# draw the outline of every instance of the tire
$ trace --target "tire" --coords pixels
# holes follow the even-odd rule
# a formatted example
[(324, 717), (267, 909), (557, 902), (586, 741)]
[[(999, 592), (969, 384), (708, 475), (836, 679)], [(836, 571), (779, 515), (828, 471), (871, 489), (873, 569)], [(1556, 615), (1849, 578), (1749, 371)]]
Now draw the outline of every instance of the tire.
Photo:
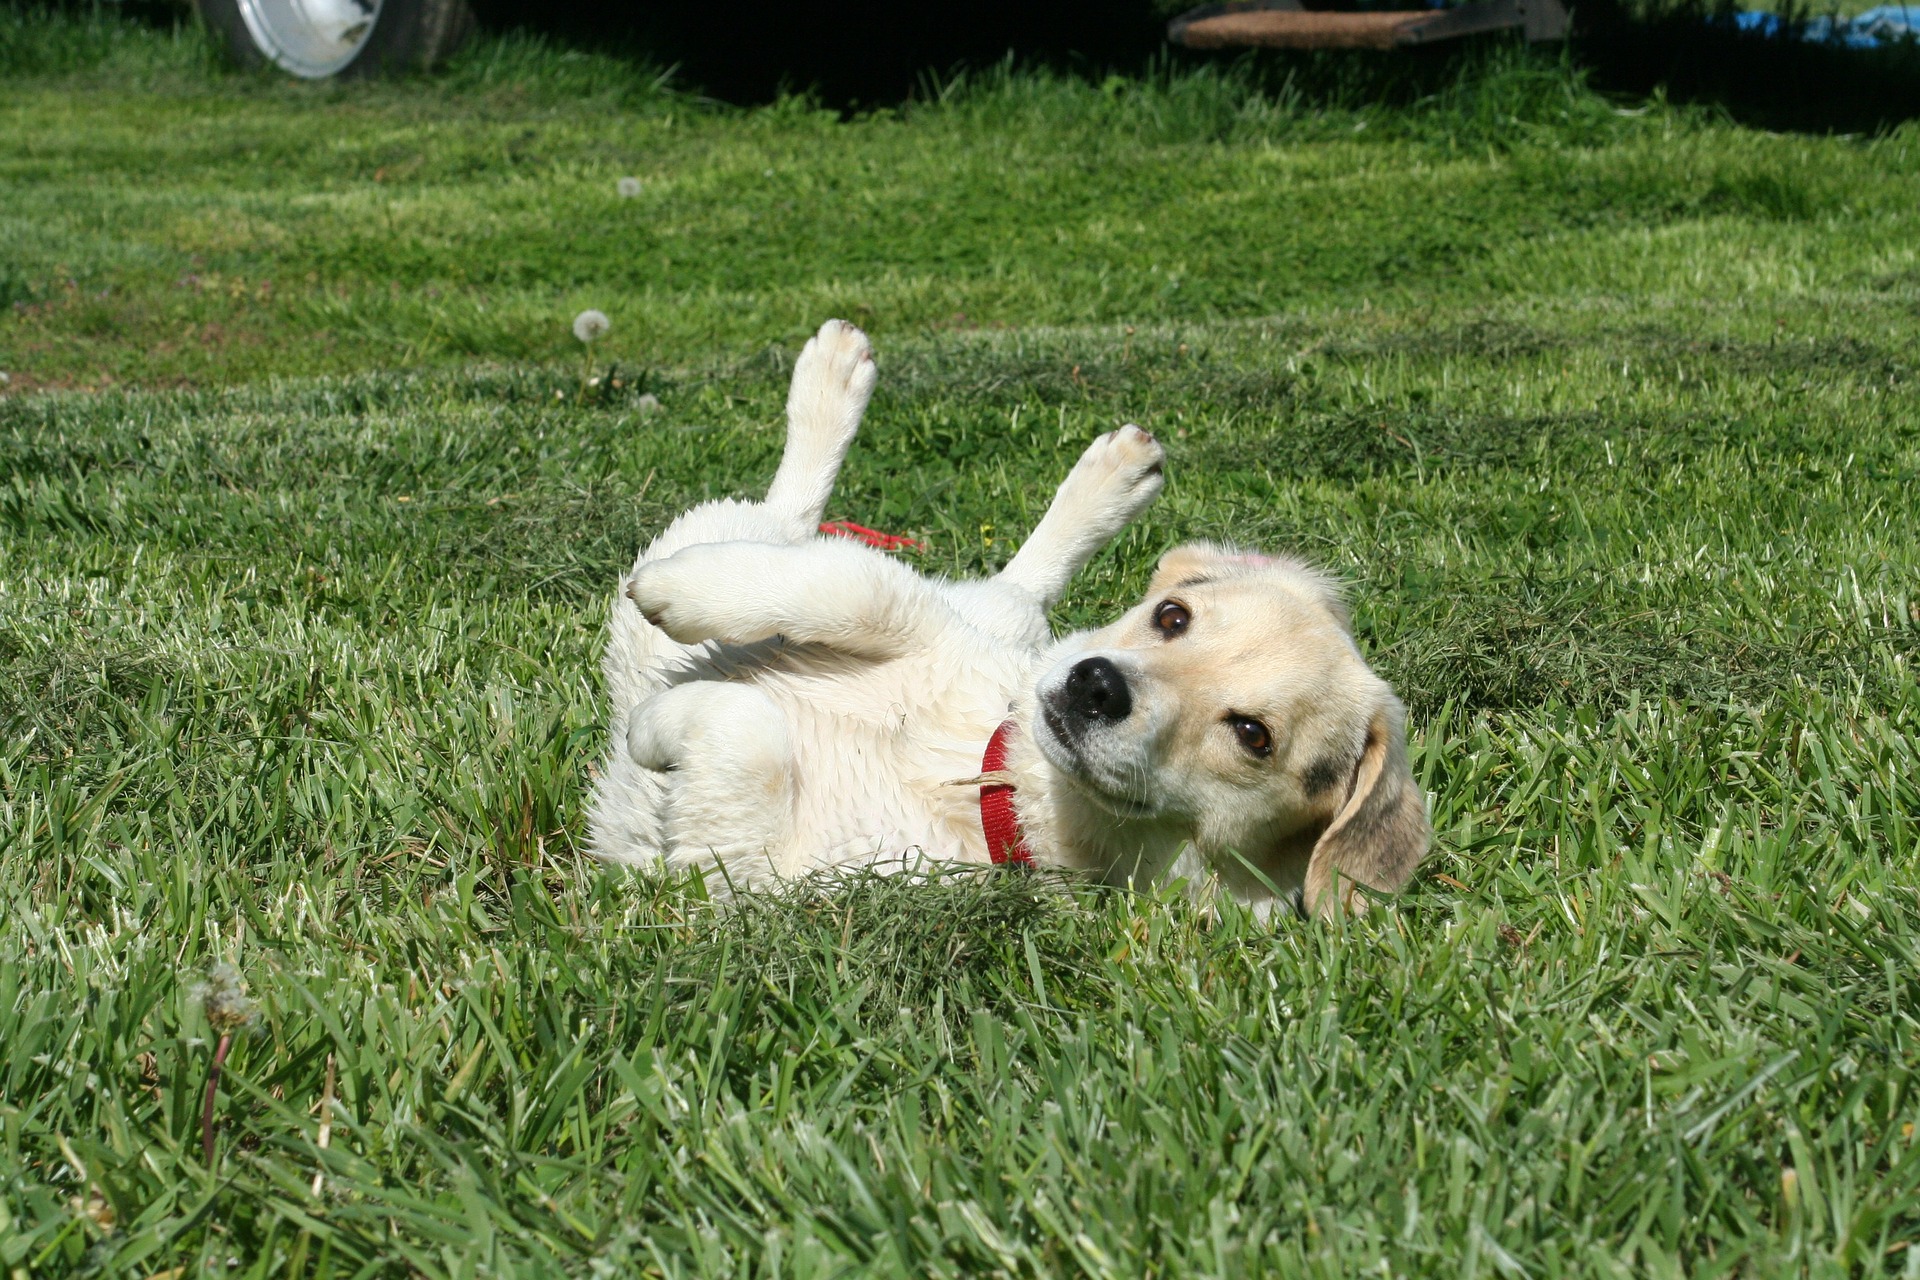
[(472, 16), (465, 0), (195, 0), (203, 21), (220, 39), (235, 63), (248, 67), (276, 67), (303, 79), (363, 76), (428, 68), (455, 50), (472, 30)]

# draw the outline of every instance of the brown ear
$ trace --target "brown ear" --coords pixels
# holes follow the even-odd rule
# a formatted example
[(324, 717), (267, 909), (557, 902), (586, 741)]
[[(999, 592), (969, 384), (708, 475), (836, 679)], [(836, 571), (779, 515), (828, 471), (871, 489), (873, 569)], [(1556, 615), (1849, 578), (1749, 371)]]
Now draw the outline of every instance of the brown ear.
[(1349, 799), (1314, 846), (1305, 876), (1304, 901), (1309, 913), (1324, 919), (1341, 910), (1353, 915), (1365, 911), (1366, 895), (1355, 891), (1357, 886), (1380, 892), (1396, 892), (1409, 878), (1430, 846), (1431, 832), (1425, 797), (1411, 773), (1405, 742), (1405, 711), (1398, 699), (1386, 693), (1384, 703), (1374, 715)]

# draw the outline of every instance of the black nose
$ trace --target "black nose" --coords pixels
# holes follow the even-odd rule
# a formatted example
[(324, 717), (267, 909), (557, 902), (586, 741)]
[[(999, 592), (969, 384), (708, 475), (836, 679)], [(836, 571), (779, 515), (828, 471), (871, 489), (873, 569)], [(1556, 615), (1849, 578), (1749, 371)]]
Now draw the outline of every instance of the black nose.
[(1071, 668), (1064, 686), (1064, 711), (1069, 720), (1082, 727), (1124, 720), (1131, 712), (1131, 697), (1124, 675), (1111, 661), (1103, 657), (1092, 657), (1080, 661)]

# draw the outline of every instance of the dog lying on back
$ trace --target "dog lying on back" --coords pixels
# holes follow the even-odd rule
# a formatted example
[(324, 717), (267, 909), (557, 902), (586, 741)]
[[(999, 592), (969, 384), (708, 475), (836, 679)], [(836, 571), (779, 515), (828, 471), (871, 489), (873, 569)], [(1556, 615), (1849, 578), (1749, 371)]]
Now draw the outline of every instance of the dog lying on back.
[(819, 870), (912, 861), (1019, 862), (1090, 872), (1109, 883), (1213, 880), (1263, 915), (1283, 903), (1320, 916), (1364, 909), (1365, 894), (1399, 889), (1431, 840), (1425, 800), (1408, 767), (1402, 704), (1356, 651), (1346, 609), (1330, 580), (1295, 561), (1195, 542), (1161, 559), (1144, 600), (1103, 629), (1052, 639), (1044, 613), (1092, 556), (1158, 496), (1163, 453), (1153, 436), (1131, 425), (1094, 440), (1068, 476), (1033, 534), (997, 577), (973, 583), (932, 580), (873, 548), (816, 534), (842, 460), (860, 425), (876, 376), (866, 335), (832, 320), (807, 344), (793, 371), (785, 451), (764, 502), (710, 501), (680, 516), (641, 554), (614, 603), (604, 669), (611, 700), (611, 744), (591, 805), (591, 847), (608, 862), (708, 868), (710, 885), (757, 886)]

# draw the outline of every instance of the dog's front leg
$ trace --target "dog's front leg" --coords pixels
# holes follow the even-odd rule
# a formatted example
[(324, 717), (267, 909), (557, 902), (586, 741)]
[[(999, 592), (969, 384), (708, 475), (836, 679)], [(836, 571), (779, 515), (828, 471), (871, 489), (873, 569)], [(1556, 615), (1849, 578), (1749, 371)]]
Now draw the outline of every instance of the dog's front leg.
[(683, 645), (714, 641), (743, 644), (779, 635), (794, 643), (814, 643), (868, 658), (892, 658), (929, 643), (949, 621), (945, 604), (911, 569), (872, 550), (849, 543), (825, 540), (790, 547), (744, 542), (700, 544), (637, 568), (625, 590), (649, 622)]
[(1041, 522), (995, 580), (1021, 588), (1045, 607), (1053, 605), (1070, 581), (1114, 536), (1154, 501), (1163, 486), (1164, 449), (1150, 433), (1130, 424), (1095, 439), (1060, 486)]

